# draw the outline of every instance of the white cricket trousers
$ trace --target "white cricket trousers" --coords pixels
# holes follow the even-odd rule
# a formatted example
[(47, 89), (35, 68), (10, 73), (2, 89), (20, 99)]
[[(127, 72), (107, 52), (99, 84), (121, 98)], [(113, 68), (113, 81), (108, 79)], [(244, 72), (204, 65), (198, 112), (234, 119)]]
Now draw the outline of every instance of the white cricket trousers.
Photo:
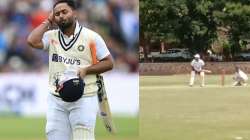
[(73, 138), (73, 131), (79, 127), (83, 127), (90, 131), (92, 136), (91, 140), (94, 140), (94, 131), (96, 120), (97, 113), (99, 108), (98, 106), (98, 102), (97, 95), (88, 97), (83, 97), (77, 101), (75, 102), (65, 102), (60, 99), (61, 98), (56, 97), (49, 93), (48, 98), (47, 118), (46, 129), (47, 139), (50, 140), (72, 140)]
[[(195, 78), (196, 72), (195, 71), (191, 71), (191, 75), (189, 85), (192, 86), (193, 86)], [(199, 74), (201, 79), (201, 86), (204, 86), (205, 84), (205, 73), (204, 72), (200, 72)]]
[(243, 85), (246, 86), (247, 84), (247, 80), (249, 79), (245, 79), (241, 77), (238, 77), (234, 78), (235, 83), (234, 81), (233, 86), (239, 86)]

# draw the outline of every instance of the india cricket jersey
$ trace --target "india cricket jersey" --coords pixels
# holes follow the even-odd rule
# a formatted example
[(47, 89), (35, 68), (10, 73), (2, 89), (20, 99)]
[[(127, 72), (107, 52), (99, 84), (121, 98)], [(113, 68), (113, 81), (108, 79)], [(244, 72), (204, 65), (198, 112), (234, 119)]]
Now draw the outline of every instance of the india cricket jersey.
[[(95, 58), (92, 58), (92, 53), (91, 47), (97, 47), (93, 50), (97, 50), (97, 59), (100, 60), (109, 55), (109, 52), (104, 42), (100, 36), (95, 32), (91, 30), (81, 26), (77, 22), (74, 34), (70, 37), (65, 36), (59, 29), (55, 30), (51, 30), (45, 33), (43, 39), (44, 49), (49, 52), (49, 90), (51, 94), (60, 95), (56, 92), (55, 92), (58, 81), (61, 81), (66, 78), (67, 80), (67, 76), (77, 75), (77, 71), (81, 68), (85, 68), (92, 65)], [(87, 96), (94, 95), (98, 89), (96, 82), (96, 75), (86, 75), (84, 78), (85, 85), (84, 92), (83, 96)]]

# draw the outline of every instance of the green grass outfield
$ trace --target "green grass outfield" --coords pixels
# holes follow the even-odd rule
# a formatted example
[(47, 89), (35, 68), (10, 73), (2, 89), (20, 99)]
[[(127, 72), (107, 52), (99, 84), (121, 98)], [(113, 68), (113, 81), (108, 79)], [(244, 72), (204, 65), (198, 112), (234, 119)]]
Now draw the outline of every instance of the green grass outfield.
[[(28, 118), (18, 117), (8, 116), (10, 117), (4, 116), (6, 117), (0, 117), (0, 140), (46, 140), (45, 133), (45, 118)], [(115, 117), (114, 119), (118, 132), (116, 135), (112, 136), (111, 134), (107, 133), (100, 119), (98, 119), (96, 129), (96, 140), (135, 140), (137, 139), (139, 134), (138, 133), (139, 128), (137, 127), (139, 126), (138, 122), (138, 118), (120, 117)]]
[(198, 82), (194, 87), (188, 87), (189, 75), (174, 75), (172, 76), (141, 76), (140, 81), (140, 139), (147, 140), (250, 140), (250, 86), (242, 87), (232, 87), (232, 75), (226, 75), (226, 82), (224, 88), (220, 84), (220, 75), (206, 75), (206, 87), (200, 87)]

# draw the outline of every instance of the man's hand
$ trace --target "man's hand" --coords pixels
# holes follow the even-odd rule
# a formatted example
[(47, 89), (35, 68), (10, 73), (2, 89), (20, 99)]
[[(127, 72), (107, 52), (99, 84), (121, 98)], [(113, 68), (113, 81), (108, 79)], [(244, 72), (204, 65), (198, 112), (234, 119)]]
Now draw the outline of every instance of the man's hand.
[(108, 55), (108, 56), (99, 61), (98, 63), (85, 68), (80, 68), (77, 73), (80, 78), (84, 78), (86, 75), (91, 74), (100, 74), (110, 70), (113, 68), (113, 64), (111, 55)]
[(56, 25), (53, 11), (51, 11), (47, 19), (47, 20), (50, 24), (50, 26), (52, 26)]
[(87, 68), (80, 68), (77, 73), (77, 74), (80, 78), (84, 79), (85, 75), (86, 77), (87, 72)]
[(29, 35), (27, 39), (27, 44), (28, 42), (29, 46), (34, 47), (32, 48), (42, 49), (44, 48), (42, 40), (44, 33), (50, 29), (51, 26), (52, 28), (55, 24), (54, 16), (53, 11), (49, 14), (49, 17), (41, 24), (32, 31)]
[(55, 20), (54, 19), (54, 15), (53, 11), (51, 11), (48, 17), (43, 23), (44, 25), (45, 23), (48, 27), (48, 28), (56, 26)]

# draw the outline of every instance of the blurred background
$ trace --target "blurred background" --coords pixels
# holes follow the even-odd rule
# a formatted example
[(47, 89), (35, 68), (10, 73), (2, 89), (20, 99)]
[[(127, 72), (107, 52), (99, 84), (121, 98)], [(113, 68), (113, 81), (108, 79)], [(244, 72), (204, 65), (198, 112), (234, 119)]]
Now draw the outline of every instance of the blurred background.
[[(0, 79), (1, 83), (0, 88), (0, 139), (8, 140), (15, 139), (41, 139), (45, 139), (45, 135), (44, 131), (45, 123), (46, 101), (48, 76), (48, 54), (40, 50), (33, 49), (27, 46), (26, 38), (32, 30), (46, 19), (53, 6), (55, 0), (0, 0)], [(100, 121), (98, 119), (97, 130), (97, 138), (116, 139), (136, 136), (138, 127), (139, 95), (138, 65), (138, 60), (137, 55), (139, 36), (139, 0), (76, 0), (78, 7), (78, 18), (80, 23), (89, 28), (99, 33), (104, 39), (108, 47), (114, 58), (115, 66), (114, 70), (105, 74), (104, 75), (112, 111), (115, 117), (115, 122), (118, 128), (118, 135), (111, 137), (106, 133)], [(119, 90), (126, 89), (126, 91)], [(35, 125), (37, 129), (33, 127)]]

